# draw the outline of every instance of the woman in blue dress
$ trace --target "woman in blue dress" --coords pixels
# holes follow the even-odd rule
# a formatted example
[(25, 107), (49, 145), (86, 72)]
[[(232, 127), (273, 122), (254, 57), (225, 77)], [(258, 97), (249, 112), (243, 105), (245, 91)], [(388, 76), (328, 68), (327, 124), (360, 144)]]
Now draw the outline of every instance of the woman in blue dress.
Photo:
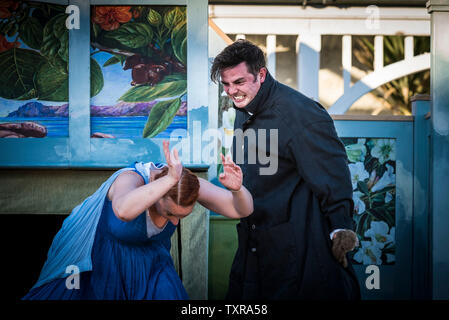
[(170, 154), (168, 141), (164, 141), (163, 147), (167, 165), (135, 163), (134, 167), (121, 169), (112, 175), (95, 193), (74, 209), (64, 221), (63, 226), (54, 239), (38, 281), (23, 299), (28, 300), (44, 300), (53, 299), (60, 300), (115, 299), (189, 299), (180, 279), (176, 273), (170, 253), (170, 238), (180, 220), (191, 213), (196, 201), (211, 210), (231, 218), (239, 218), (247, 216), (253, 212), (252, 196), (242, 184), (242, 171), (229, 157), (222, 157), (224, 170), (219, 179), (226, 189), (220, 188), (203, 179), (197, 177), (183, 166), (175, 148)]

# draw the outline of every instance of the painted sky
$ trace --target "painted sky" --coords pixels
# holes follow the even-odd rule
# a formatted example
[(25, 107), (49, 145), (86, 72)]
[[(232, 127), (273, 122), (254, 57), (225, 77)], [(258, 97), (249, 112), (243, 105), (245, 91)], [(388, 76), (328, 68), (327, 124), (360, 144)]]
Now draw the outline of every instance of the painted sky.
[(118, 100), (127, 90), (131, 88), (130, 82), (132, 81), (131, 70), (132, 69), (124, 70), (121, 64), (119, 63), (105, 67), (103, 65), (112, 55), (105, 52), (95, 53), (92, 57), (99, 63), (102, 70), (104, 79), (104, 86), (100, 93), (91, 99), (91, 105), (95, 105), (99, 106), (106, 105), (114, 105), (119, 102)]

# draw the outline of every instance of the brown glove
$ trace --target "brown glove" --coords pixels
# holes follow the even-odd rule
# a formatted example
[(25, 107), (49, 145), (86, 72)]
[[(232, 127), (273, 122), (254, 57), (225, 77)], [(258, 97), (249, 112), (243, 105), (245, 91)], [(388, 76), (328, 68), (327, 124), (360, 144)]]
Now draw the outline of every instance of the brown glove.
[(346, 253), (353, 250), (359, 245), (359, 242), (356, 233), (351, 230), (343, 230), (335, 233), (332, 240), (333, 243), (332, 248), (332, 252), (337, 261), (342, 264), (345, 269), (349, 265), (346, 257)]

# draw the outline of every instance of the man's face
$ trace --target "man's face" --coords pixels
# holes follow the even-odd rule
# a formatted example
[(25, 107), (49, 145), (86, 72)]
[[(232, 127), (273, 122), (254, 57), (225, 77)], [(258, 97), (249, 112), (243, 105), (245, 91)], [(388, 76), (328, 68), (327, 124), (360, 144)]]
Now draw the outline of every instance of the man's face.
[(261, 86), (265, 79), (267, 70), (265, 68), (261, 68), (256, 77), (248, 71), (246, 62), (242, 62), (236, 66), (224, 69), (220, 73), (222, 83), (225, 91), (232, 100), (237, 108), (244, 108), (252, 101), (257, 94)]

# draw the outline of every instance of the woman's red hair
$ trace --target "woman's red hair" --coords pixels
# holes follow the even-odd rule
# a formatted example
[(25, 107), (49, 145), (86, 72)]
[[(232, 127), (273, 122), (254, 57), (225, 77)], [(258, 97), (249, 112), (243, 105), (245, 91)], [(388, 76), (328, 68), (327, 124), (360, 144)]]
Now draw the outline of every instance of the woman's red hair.
[[(170, 189), (165, 196), (167, 196), (173, 200), (173, 202), (180, 206), (185, 207), (191, 206), (197, 201), (199, 194), (199, 189), (200, 185), (197, 176), (192, 173), (189, 169), (183, 168), (182, 174), (179, 182)], [(161, 172), (155, 175), (155, 180), (167, 175), (168, 173), (168, 167), (164, 167)]]

